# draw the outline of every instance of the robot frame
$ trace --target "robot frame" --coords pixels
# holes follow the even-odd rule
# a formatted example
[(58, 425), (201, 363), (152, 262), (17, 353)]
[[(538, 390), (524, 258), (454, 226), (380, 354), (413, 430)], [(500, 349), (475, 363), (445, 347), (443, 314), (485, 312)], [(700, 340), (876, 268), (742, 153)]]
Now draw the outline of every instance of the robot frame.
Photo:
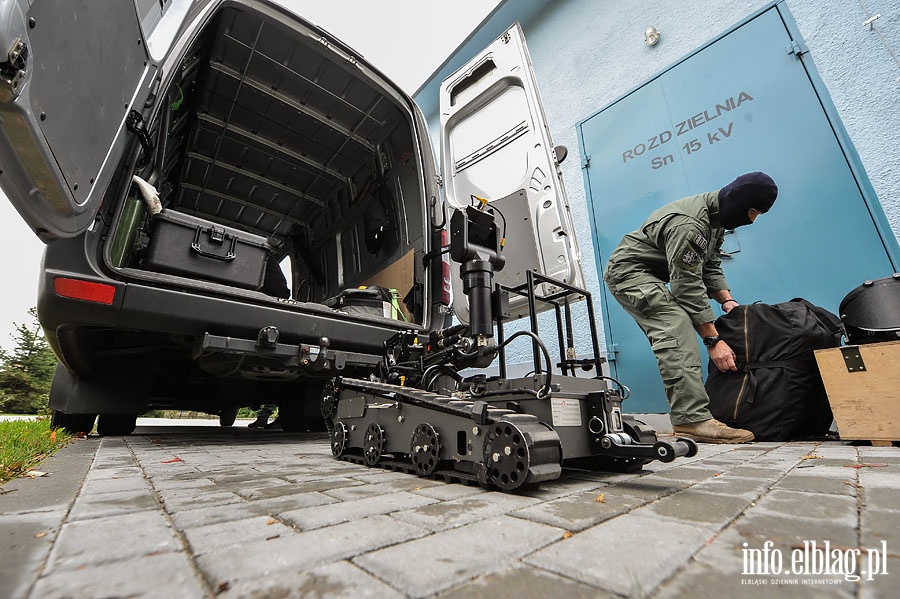
[[(603, 375), (591, 293), (529, 270), (523, 284), (509, 288), (493, 284), (493, 273), (504, 267), (505, 217), (482, 199), (480, 205), (454, 211), (450, 221), (450, 257), (458, 263), (469, 305), (469, 323), (451, 326), (424, 338), (413, 330), (400, 333), (385, 342), (378, 381), (337, 377), (326, 384), (321, 405), (335, 458), (465, 483), (475, 483), (509, 492), (529, 488), (560, 477), (563, 466), (590, 470), (633, 471), (656, 459), (666, 462), (698, 453), (693, 439), (660, 440), (651, 428), (622, 412), (621, 405), (629, 390), (616, 380)], [(586, 299), (593, 352), (592, 358), (577, 359), (573, 345), (572, 316), (569, 299), (573, 295)], [(529, 376), (508, 379), (505, 350), (509, 343), (523, 335), (532, 338), (534, 370)], [(555, 310), (560, 353), (559, 375), (554, 375), (549, 353), (538, 334), (537, 303), (542, 302)], [(503, 321), (507, 315), (510, 293), (527, 298), (531, 328), (504, 338)], [(467, 374), (471, 369), (486, 367), (499, 357), (499, 375)], [(593, 378), (576, 377), (577, 369), (596, 372)], [(499, 232), (494, 213), (502, 217), (504, 232)], [(563, 330), (569, 343), (564, 351)]]

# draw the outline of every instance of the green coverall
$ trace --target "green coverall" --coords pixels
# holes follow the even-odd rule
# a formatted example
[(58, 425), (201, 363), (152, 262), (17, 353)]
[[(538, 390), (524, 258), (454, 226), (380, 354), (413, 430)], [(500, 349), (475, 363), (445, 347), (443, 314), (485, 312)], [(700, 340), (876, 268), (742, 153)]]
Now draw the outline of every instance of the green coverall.
[(604, 277), (611, 294), (635, 320), (647, 336), (657, 360), (671, 412), (670, 417), (673, 425), (694, 423), (712, 418), (708, 409), (709, 399), (703, 384), (700, 353), (695, 327), (716, 320), (708, 298), (717, 292), (728, 288), (721, 266), (719, 254), (724, 234), (718, 213), (718, 190), (685, 198), (671, 203), (653, 212), (639, 229), (626, 235), (611, 255)]

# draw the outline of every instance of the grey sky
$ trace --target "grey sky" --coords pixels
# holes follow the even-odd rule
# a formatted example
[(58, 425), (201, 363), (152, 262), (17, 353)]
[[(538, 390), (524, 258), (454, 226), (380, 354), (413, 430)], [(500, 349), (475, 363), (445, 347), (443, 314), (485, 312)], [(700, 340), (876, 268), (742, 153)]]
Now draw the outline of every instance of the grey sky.
[[(414, 92), (497, 4), (498, 0), (342, 0), (276, 0), (342, 39), (409, 93)], [(27, 310), (36, 303), (38, 275), (43, 245), (24, 223), (0, 190), (0, 271), (3, 277), (2, 294), (0, 298), (0, 347), (12, 348), (13, 322), (28, 322)]]

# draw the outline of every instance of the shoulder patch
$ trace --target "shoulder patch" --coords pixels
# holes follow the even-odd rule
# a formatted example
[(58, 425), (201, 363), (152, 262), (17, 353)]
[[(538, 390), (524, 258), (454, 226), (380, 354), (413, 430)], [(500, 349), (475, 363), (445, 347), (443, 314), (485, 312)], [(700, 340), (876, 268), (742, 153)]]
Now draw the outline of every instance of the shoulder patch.
[(681, 257), (681, 261), (686, 265), (690, 267), (696, 266), (700, 261), (700, 256), (696, 252), (691, 249), (685, 249)]
[(689, 241), (694, 245), (702, 251), (705, 252), (708, 247), (708, 241), (702, 234), (698, 233)]

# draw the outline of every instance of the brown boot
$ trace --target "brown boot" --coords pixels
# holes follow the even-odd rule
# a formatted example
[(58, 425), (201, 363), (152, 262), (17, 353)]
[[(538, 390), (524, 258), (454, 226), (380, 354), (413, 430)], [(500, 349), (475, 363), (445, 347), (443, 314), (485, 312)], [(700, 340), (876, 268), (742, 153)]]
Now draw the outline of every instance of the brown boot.
[(715, 419), (685, 424), (674, 425), (673, 429), (676, 435), (686, 436), (691, 438), (698, 442), (723, 444), (726, 443), (744, 443), (752, 441), (754, 437), (753, 433), (749, 431), (741, 429), (734, 429)]

